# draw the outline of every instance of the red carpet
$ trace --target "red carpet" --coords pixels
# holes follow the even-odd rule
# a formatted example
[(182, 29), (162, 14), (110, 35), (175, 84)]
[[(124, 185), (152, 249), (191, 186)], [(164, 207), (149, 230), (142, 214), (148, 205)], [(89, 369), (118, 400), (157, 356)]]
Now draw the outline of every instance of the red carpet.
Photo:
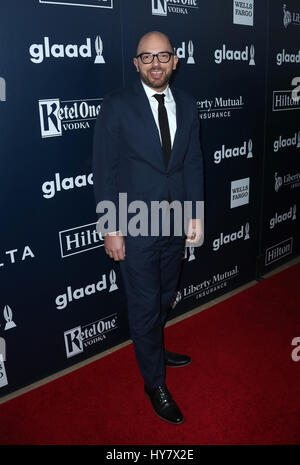
[(10, 401), (0, 406), (0, 444), (74, 444), (135, 445), (264, 444), (300, 444), (300, 363), (292, 360), (292, 339), (300, 334), (299, 276), (300, 268), (298, 264), (263, 281), (237, 295), (206, 310), (166, 330), (167, 348), (192, 354), (193, 364), (181, 369), (168, 369), (167, 384), (187, 419), (182, 425), (174, 426), (166, 423), (157, 418), (143, 392), (143, 385), (136, 363), (131, 345), (72, 373)]

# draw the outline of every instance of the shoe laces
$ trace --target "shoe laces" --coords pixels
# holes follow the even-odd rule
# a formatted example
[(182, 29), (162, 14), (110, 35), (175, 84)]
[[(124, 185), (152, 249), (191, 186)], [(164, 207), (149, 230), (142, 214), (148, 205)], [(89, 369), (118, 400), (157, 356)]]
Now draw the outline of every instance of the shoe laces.
[(168, 390), (165, 386), (158, 386), (157, 390), (159, 393), (161, 400), (165, 402), (170, 402), (168, 401), (172, 400), (171, 395)]

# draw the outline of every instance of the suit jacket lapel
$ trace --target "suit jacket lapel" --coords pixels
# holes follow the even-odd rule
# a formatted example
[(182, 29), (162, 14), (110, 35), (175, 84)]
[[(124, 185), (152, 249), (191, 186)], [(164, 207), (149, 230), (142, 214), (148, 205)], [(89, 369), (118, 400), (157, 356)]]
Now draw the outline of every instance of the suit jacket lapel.
[[(145, 129), (147, 132), (149, 140), (149, 144), (155, 151), (157, 155), (157, 161), (160, 166), (164, 168), (164, 164), (162, 148), (159, 133), (151, 108), (148, 98), (146, 94), (140, 81), (139, 81), (134, 84), (134, 89), (136, 96), (136, 106), (140, 116), (143, 120)], [(152, 157), (151, 157), (153, 162), (153, 155)]]
[(183, 128), (183, 105), (179, 95), (178, 94), (177, 90), (171, 87), (172, 94), (174, 98), (176, 105), (176, 126), (177, 126), (174, 140), (173, 144), (170, 158), (168, 166), (168, 170), (169, 169), (174, 161), (176, 154), (180, 144), (181, 136)]

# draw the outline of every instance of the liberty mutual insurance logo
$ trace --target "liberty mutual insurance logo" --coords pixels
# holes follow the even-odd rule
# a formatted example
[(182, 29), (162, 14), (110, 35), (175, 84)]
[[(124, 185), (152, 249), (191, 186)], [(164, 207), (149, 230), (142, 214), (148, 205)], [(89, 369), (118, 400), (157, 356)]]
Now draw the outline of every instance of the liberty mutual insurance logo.
[(58, 44), (56, 43), (52, 44), (49, 37), (43, 37), (43, 43), (37, 44), (31, 44), (29, 48), (30, 58), (31, 62), (37, 64), (43, 63), (45, 59), (52, 58), (54, 59), (59, 58), (71, 59), (80, 58), (90, 58), (94, 57), (94, 64), (105, 64), (105, 60), (103, 56), (103, 42), (99, 34), (97, 35), (94, 41), (94, 48), (95, 52), (92, 53), (92, 39), (87, 37), (85, 43), (79, 45), (77, 44)]
[(300, 25), (300, 12), (293, 12), (291, 13), (287, 8), (286, 4), (283, 4), (283, 24), (285, 29), (287, 29), (289, 25)]

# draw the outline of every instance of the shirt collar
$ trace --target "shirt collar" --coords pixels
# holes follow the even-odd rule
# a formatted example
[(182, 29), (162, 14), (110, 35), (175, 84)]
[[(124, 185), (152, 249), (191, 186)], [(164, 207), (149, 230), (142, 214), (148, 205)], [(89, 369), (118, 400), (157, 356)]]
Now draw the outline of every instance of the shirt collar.
[[(141, 81), (147, 96), (150, 101), (150, 98), (153, 98), (153, 95), (158, 94), (165, 94), (165, 102), (172, 102), (173, 100), (173, 98), (171, 90), (169, 86), (169, 84), (163, 92), (156, 92), (148, 86), (142, 81)], [(157, 100), (155, 99), (154, 99), (155, 101)]]

